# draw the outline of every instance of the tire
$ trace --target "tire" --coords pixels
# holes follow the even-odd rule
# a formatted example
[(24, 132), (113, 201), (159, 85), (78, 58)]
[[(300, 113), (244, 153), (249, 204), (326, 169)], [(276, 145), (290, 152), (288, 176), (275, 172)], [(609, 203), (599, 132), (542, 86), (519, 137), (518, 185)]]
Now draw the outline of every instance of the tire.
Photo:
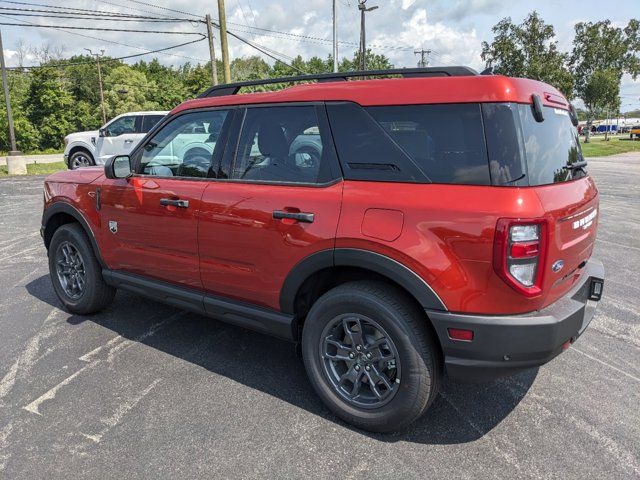
[[(102, 276), (101, 268), (98, 262), (88, 237), (80, 225), (76, 223), (69, 223), (61, 226), (54, 232), (48, 251), (50, 276), (56, 294), (68, 312), (83, 315), (98, 312), (110, 304), (114, 297), (116, 290), (105, 283)], [(79, 278), (84, 279), (81, 283)], [(74, 271), (76, 276), (72, 277)]]
[[(428, 320), (424, 313), (406, 293), (390, 285), (377, 282), (357, 281), (343, 284), (331, 290), (318, 299), (312, 307), (304, 324), (302, 336), (302, 354), (306, 370), (314, 389), (329, 409), (346, 422), (362, 429), (377, 432), (400, 431), (421, 416), (429, 407), (437, 395), (442, 377), (442, 368), (439, 349), (427, 325)], [(370, 347), (376, 334), (391, 340), (378, 349), (365, 347), (358, 353), (350, 340), (356, 338), (358, 329), (368, 332), (363, 343)], [(346, 391), (355, 389), (356, 382), (336, 387), (336, 378), (360, 374), (363, 365), (369, 369), (362, 377), (359, 392), (354, 398)], [(339, 344), (349, 348), (343, 350), (334, 346), (341, 334), (335, 323), (343, 327), (346, 321), (351, 332)], [(370, 386), (371, 370), (374, 380), (384, 375), (386, 381), (380, 381), (377, 388), (386, 396), (377, 398)], [(356, 359), (333, 361), (333, 355), (342, 358), (354, 354)], [(376, 362), (376, 357), (394, 357), (393, 363), (382, 360)], [(367, 356), (373, 352), (373, 360), (369, 361)], [(355, 363), (361, 366), (357, 373)], [(377, 337), (381, 343), (386, 340)], [(385, 388), (388, 383), (392, 389)], [(359, 318), (359, 325), (354, 318)], [(330, 355), (331, 359), (322, 356)]]
[(71, 155), (69, 159), (68, 164), (69, 169), (74, 170), (79, 168), (91, 166), (96, 165), (92, 156), (88, 151), (84, 150), (78, 150)]

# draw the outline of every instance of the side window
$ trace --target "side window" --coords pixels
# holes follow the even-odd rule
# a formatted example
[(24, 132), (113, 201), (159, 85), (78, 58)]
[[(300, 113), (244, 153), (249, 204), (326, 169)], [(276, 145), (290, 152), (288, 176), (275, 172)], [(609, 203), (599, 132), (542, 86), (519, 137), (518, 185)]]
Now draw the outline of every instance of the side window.
[(327, 103), (327, 111), (339, 159), (346, 179), (359, 180), (395, 182), (428, 182), (428, 177), (415, 163), (411, 158), (367, 112), (360, 105), (349, 102)]
[(335, 162), (334, 150), (326, 124), (319, 120), (318, 107), (312, 106), (278, 106), (276, 107), (255, 107), (247, 109), (231, 174), (232, 179), (252, 181), (265, 181), (295, 183), (322, 183), (332, 179), (331, 164)]
[(106, 136), (111, 137), (118, 136), (124, 134), (136, 133), (136, 116), (125, 116), (119, 118), (108, 125), (105, 130)]
[(216, 146), (224, 142), (218, 142), (223, 125), (229, 114), (229, 110), (212, 110), (182, 114), (163, 126), (142, 148), (137, 168), (139, 174), (167, 177), (207, 177), (216, 150)]
[(491, 183), (480, 104), (435, 104), (433, 105), (414, 105), (370, 107), (366, 109), (387, 133), (434, 183), (487, 185)]
[(145, 115), (142, 122), (142, 126), (141, 133), (147, 133), (165, 116), (161, 115)]

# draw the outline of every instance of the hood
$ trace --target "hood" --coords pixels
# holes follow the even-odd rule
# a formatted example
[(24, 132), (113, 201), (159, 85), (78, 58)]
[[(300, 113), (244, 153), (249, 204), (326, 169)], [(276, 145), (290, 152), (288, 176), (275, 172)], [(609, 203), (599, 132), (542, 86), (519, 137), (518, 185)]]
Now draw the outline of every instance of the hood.
[(70, 134), (65, 137), (69, 142), (73, 141), (76, 139), (78, 139), (90, 137), (96, 137), (100, 134), (98, 130), (91, 130), (93, 131), (89, 131), (75, 132)]
[(65, 170), (51, 174), (45, 180), (45, 182), (70, 183), (79, 184), (88, 184), (93, 182), (104, 174), (104, 166), (95, 166), (93, 167), (85, 167), (74, 170)]

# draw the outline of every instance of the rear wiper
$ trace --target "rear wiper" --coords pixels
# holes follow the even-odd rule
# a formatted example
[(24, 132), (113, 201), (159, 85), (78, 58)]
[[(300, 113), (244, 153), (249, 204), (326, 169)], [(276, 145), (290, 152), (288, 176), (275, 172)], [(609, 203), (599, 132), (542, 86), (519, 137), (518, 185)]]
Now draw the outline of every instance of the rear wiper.
[(579, 169), (585, 171), (583, 168), (587, 166), (587, 162), (586, 160), (582, 160), (582, 161), (575, 162), (571, 164), (564, 166), (563, 169), (571, 170), (571, 171)]

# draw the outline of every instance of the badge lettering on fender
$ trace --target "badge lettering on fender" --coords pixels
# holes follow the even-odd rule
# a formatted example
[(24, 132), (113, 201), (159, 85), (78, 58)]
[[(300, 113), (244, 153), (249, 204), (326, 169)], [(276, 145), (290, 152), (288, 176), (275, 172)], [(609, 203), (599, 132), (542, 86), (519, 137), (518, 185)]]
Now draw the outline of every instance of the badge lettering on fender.
[(118, 230), (118, 226), (117, 221), (110, 221), (108, 222), (109, 230), (112, 232), (110, 233), (116, 234)]

